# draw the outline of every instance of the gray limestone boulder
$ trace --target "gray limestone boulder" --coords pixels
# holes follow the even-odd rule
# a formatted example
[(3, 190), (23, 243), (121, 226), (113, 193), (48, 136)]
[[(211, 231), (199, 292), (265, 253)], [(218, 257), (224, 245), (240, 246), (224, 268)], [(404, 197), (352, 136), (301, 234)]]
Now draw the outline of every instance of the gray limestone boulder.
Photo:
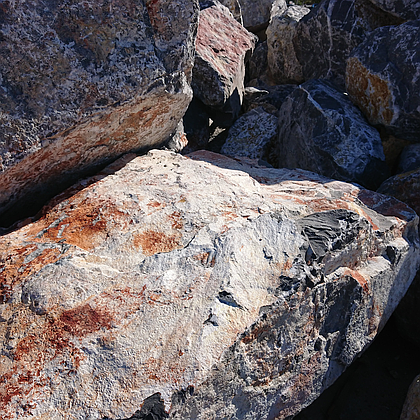
[(418, 75), (420, 64), (420, 21), (413, 21), (397, 26), (389, 26), (376, 29), (352, 53), (347, 62), (346, 73), (346, 87), (352, 100), (363, 112), (371, 124), (381, 126), (397, 137), (414, 142), (420, 142), (420, 79)]
[(417, 0), (368, 0), (378, 7), (386, 12), (405, 20), (411, 20), (420, 19), (420, 2)]
[(129, 155), (59, 196), (44, 209), (39, 219), (0, 237), (0, 417), (4, 420), (68, 420), (141, 418), (263, 420), (288, 418), (312, 402), (375, 338), (406, 291), (420, 264), (418, 217), (411, 209), (394, 199), (307, 172), (262, 168), (250, 159), (236, 160), (208, 152), (197, 152), (187, 157), (165, 151), (154, 151), (143, 157)]
[(282, 10), (273, 10), (267, 32), (267, 59), (269, 76), (272, 82), (276, 84), (293, 83), (300, 83), (304, 81), (302, 64), (297, 60), (294, 44), (294, 39), (297, 35), (297, 24), (302, 18), (310, 12), (310, 9), (304, 6), (289, 6), (286, 11)]
[(386, 164), (380, 136), (377, 130), (368, 124), (361, 113), (351, 102), (346, 95), (338, 91), (330, 84), (321, 80), (311, 80), (301, 85), (290, 94), (280, 109), (279, 114), (278, 163), (279, 167), (300, 168), (312, 171), (330, 177), (351, 182), (356, 182), (368, 188), (375, 190), (390, 174)]
[(221, 153), (233, 157), (246, 157), (254, 159), (260, 159), (267, 160), (267, 156), (269, 147), (277, 138), (277, 116), (265, 111), (263, 107), (257, 107), (241, 116), (229, 130), (229, 133), (225, 143), (221, 149)]
[(79, 2), (68, 0), (57, 2), (31, 0), (23, 2), (1, 2), (0, 11), (0, 205), (1, 225), (9, 223), (21, 210), (35, 207), (85, 174), (93, 171), (128, 151), (138, 151), (162, 144), (175, 129), (187, 108), (192, 96), (190, 85), (194, 53), (194, 40), (197, 27), (198, 5), (197, 0), (177, 0), (169, 2), (158, 0), (141, 2), (128, 0)]
[(212, 119), (222, 126), (230, 126), (239, 115), (243, 99), (245, 70), (245, 62), (251, 55), (257, 41), (256, 36), (249, 32), (235, 20), (229, 10), (217, 1), (200, 11), (200, 16), (196, 44), (196, 56), (192, 84), (194, 95), (209, 107)]

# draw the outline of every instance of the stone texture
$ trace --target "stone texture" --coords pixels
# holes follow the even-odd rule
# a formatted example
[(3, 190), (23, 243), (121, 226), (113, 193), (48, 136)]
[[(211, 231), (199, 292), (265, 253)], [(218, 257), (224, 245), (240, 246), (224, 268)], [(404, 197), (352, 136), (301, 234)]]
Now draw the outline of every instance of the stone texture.
[(245, 71), (245, 62), (250, 56), (256, 44), (256, 37), (240, 25), (232, 16), (227, 8), (216, 2), (211, 6), (201, 10), (196, 43), (196, 59), (193, 71), (193, 79), (192, 84), (195, 96), (210, 108), (212, 119), (217, 121), (219, 125), (230, 126), (239, 114), (243, 98)]
[(353, 101), (363, 112), (371, 124), (382, 126), (397, 137), (414, 142), (420, 142), (420, 98), (418, 94), (420, 87), (420, 79), (418, 75), (418, 71), (420, 64), (420, 21), (413, 21), (397, 26), (391, 26), (379, 28), (372, 32), (353, 52), (347, 62), (346, 75), (346, 83), (347, 89)]
[(294, 39), (297, 35), (297, 24), (304, 16), (310, 12), (309, 8), (302, 6), (289, 6), (286, 11), (280, 10), (276, 13), (272, 13), (269, 25), (267, 29), (267, 42), (268, 50), (267, 55), (268, 71), (271, 79), (275, 84), (290, 83), (299, 83), (304, 82), (302, 65), (297, 59), (294, 47)]
[(242, 115), (229, 130), (229, 134), (221, 150), (221, 153), (233, 157), (246, 157), (254, 159), (260, 159), (267, 160), (267, 156), (269, 145), (275, 141), (277, 136), (277, 116), (267, 112), (262, 107), (258, 107)]
[(0, 415), (3, 420), (68, 420), (141, 418), (204, 419), (285, 419), (313, 401), (376, 336), (405, 292), (420, 263), (417, 214), (397, 200), (306, 172), (263, 168), (248, 160), (234, 160), (207, 152), (196, 152), (188, 158), (166, 151), (154, 151), (143, 157), (129, 156), (56, 198), (36, 221), (0, 237), (1, 290), (0, 355)]
[(242, 25), (243, 21), (241, 9), (241, 4), (240, 6), (239, 0), (220, 0), (220, 3), (227, 7), (230, 11), (236, 20)]
[(399, 174), (387, 179), (379, 188), (378, 191), (384, 194), (392, 196), (406, 203), (420, 215), (420, 168), (410, 172)]
[(414, 380), (411, 385), (408, 392), (406, 400), (404, 404), (403, 410), (401, 414), (400, 420), (416, 420), (420, 419), (420, 374)]
[(278, 10), (286, 10), (287, 7), (286, 0), (239, 0), (241, 7), (243, 22), (244, 26), (250, 31), (257, 32), (265, 28), (268, 24), (270, 19), (270, 15), (272, 8)]
[(249, 111), (255, 108), (262, 106), (266, 112), (268, 112), (277, 115), (280, 108), (287, 97), (296, 87), (296, 85), (287, 84), (285, 85), (278, 85), (270, 86), (263, 83), (256, 85), (260, 87), (249, 87), (245, 88), (244, 102), (243, 107), (244, 111)]
[(360, 112), (345, 95), (339, 92), (326, 82), (321, 80), (311, 80), (301, 85), (290, 94), (280, 109), (279, 114), (279, 132), (278, 149), (279, 167), (300, 168), (338, 179), (359, 183), (370, 189), (376, 189), (390, 175), (387, 167), (379, 133), (367, 123)]
[(404, 148), (401, 154), (398, 165), (397, 169), (398, 173), (403, 173), (412, 171), (420, 168), (420, 144), (410, 144)]
[(23, 208), (62, 190), (80, 176), (128, 151), (148, 148), (164, 142), (179, 122), (191, 99), (190, 80), (194, 54), (194, 39), (197, 26), (198, 4), (195, 0), (176, 0), (168, 3), (162, 0), (149, 0), (142, 2), (128, 0), (79, 2), (64, 0), (59, 3), (30, 0), (22, 2), (1, 2), (0, 14), (0, 214), (8, 211), (12, 218), (17, 208)]
[(409, 20), (420, 19), (420, 3), (416, 0), (370, 0), (370, 2), (374, 4), (381, 9), (389, 13), (402, 19)]
[(247, 65), (246, 78), (246, 82), (254, 79), (265, 79), (267, 74), (268, 66), (267, 56), (268, 50), (267, 41), (263, 41), (258, 43)]

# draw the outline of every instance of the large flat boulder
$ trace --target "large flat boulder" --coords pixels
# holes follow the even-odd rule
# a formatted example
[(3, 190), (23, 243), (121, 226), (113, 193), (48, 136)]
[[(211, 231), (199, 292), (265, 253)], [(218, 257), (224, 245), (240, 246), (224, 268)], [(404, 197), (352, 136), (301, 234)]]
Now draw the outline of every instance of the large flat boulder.
[(250, 57), (258, 39), (234, 19), (228, 8), (216, 2), (200, 11), (200, 16), (196, 44), (196, 58), (194, 67), (192, 84), (195, 96), (208, 106), (213, 120), (222, 126), (230, 126), (239, 115), (243, 99), (245, 71), (245, 61)]
[(6, 224), (23, 208), (32, 207), (71, 184), (76, 179), (128, 151), (136, 151), (163, 143), (175, 128), (182, 117), (192, 97), (190, 83), (194, 54), (194, 41), (198, 16), (198, 3), (194, 0), (176, 0), (169, 3), (162, 0), (139, 2), (130, 0), (78, 2), (67, 0), (56, 2), (30, 0), (23, 2), (2, 2), (0, 9), (0, 211)]
[(332, 178), (358, 183), (370, 189), (377, 189), (390, 174), (386, 163), (380, 136), (377, 130), (369, 125), (361, 113), (352, 103), (347, 96), (337, 90), (330, 84), (322, 80), (311, 80), (302, 84), (291, 93), (284, 102), (279, 111), (279, 130), (277, 146), (278, 166), (281, 167), (306, 169)]
[(307, 172), (263, 168), (248, 160), (235, 160), (208, 152), (197, 152), (187, 157), (164, 151), (154, 151), (143, 157), (128, 156), (55, 199), (38, 220), (0, 237), (1, 320), (0, 325), (0, 417), (4, 420), (66, 420), (147, 418), (198, 419), (284, 419), (311, 403), (374, 339), (406, 291), (420, 263), (417, 214), (397, 200)]
[(381, 126), (397, 137), (414, 142), (420, 142), (420, 97), (418, 93), (420, 89), (420, 79), (417, 74), (420, 64), (420, 21), (417, 20), (396, 26), (389, 26), (376, 29), (353, 51), (347, 62), (346, 73), (346, 87), (352, 100), (363, 112), (371, 124)]

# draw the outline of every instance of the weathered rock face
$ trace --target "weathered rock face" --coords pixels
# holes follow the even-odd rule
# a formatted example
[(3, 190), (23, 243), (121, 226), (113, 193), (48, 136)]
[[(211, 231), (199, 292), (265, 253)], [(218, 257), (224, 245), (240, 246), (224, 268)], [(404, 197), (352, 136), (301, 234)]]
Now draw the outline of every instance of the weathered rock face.
[(420, 168), (410, 172), (399, 174), (389, 178), (379, 187), (378, 191), (384, 194), (392, 196), (406, 203), (420, 215)]
[(268, 69), (271, 80), (277, 84), (294, 82), (299, 83), (304, 82), (302, 64), (298, 61), (294, 47), (294, 38), (296, 37), (297, 23), (306, 15), (310, 12), (309, 8), (302, 6), (289, 6), (285, 12), (281, 10), (276, 13), (272, 13), (269, 25), (267, 29), (267, 43), (268, 48), (267, 57)]
[(207, 152), (196, 153), (187, 158), (168, 152), (154, 151), (141, 158), (128, 157), (58, 198), (38, 220), (0, 238), (1, 289), (0, 358), (0, 415), (3, 420), (126, 419), (141, 408), (139, 415), (165, 414), (174, 419), (284, 419), (312, 401), (371, 342), (405, 292), (420, 263), (416, 213), (399, 201), (303, 171), (280, 170), (256, 167), (252, 161), (238, 161)]
[(18, 2), (1, 2), (0, 14), (0, 213), (17, 211), (11, 207), (20, 201), (20, 208), (42, 196), (50, 196), (88, 171), (130, 150), (138, 150), (162, 143), (175, 128), (191, 100), (190, 80), (194, 53), (194, 39), (197, 25), (198, 7), (195, 0), (178, 0), (169, 3), (159, 0), (141, 2), (128, 0), (84, 3), (67, 0), (59, 3), (30, 0)]
[(286, 0), (239, 0), (241, 5), (241, 10), (243, 19), (243, 23), (246, 28), (251, 31), (256, 32), (267, 27), (270, 19), (270, 13), (272, 8), (277, 9), (286, 10), (287, 7)]
[(400, 420), (416, 420), (420, 418), (420, 374), (414, 380), (411, 385), (408, 392), (406, 400), (404, 404), (403, 410), (401, 414)]
[(420, 3), (416, 0), (391, 0), (393, 1), (385, 0), (369, 0), (374, 4), (386, 12), (403, 19), (407, 20), (420, 19)]
[(326, 82), (321, 80), (311, 80), (301, 85), (292, 92), (281, 107), (279, 113), (279, 130), (278, 151), (279, 167), (300, 168), (313, 171), (322, 175), (361, 184), (371, 189), (376, 189), (389, 175), (389, 171), (386, 165), (380, 137), (378, 132), (368, 124), (360, 112), (345, 95), (339, 92)]
[(275, 141), (277, 137), (277, 116), (267, 112), (262, 107), (258, 107), (242, 115), (229, 130), (229, 134), (220, 152), (233, 157), (246, 157), (254, 159), (263, 159), (267, 160), (267, 154), (269, 145)]
[(420, 98), (418, 94), (420, 90), (420, 80), (418, 76), (418, 69), (420, 65), (420, 21), (413, 21), (397, 26), (378, 28), (369, 35), (364, 42), (355, 49), (348, 60), (346, 71), (346, 83), (347, 89), (354, 103), (356, 103), (366, 116), (371, 124), (384, 126), (390, 132), (398, 137), (415, 142), (420, 142)]
[(256, 43), (256, 37), (248, 31), (234, 19), (228, 9), (217, 2), (211, 6), (201, 10), (200, 15), (196, 45), (196, 59), (193, 71), (193, 79), (192, 83), (194, 94), (213, 111), (211, 116), (222, 126), (230, 126), (239, 114), (243, 98), (245, 71), (245, 61), (250, 55)]
[(258, 43), (247, 65), (247, 74), (246, 74), (248, 81), (255, 79), (264, 79), (266, 76), (268, 63), (267, 60), (267, 56), (268, 50), (267, 41), (263, 41)]
[[(354, 0), (324, 0), (314, 9), (300, 20), (297, 29), (293, 42), (296, 57), (302, 68), (303, 80), (326, 78), (341, 86), (344, 86), (345, 63), (351, 52), (364, 38), (366, 27), (366, 22), (360, 19)], [(301, 82), (299, 66), (293, 66), (298, 72), (296, 76), (296, 82)], [(292, 79), (291, 68), (289, 68), (288, 77)]]
[(240, 6), (239, 0), (219, 0), (221, 4), (222, 4), (228, 8), (236, 20), (242, 25), (243, 21), (241, 9), (241, 4)]

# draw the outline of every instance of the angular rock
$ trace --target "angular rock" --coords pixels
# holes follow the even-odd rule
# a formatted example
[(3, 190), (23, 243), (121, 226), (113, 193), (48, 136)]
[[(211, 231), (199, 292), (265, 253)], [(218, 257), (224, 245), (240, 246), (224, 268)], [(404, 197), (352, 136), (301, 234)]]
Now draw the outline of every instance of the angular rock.
[(374, 190), (390, 175), (387, 167), (379, 133), (365, 121), (364, 117), (345, 95), (339, 92), (324, 80), (311, 80), (301, 85), (290, 94), (280, 109), (279, 116), (278, 165), (281, 167), (306, 169), (333, 178), (357, 183)]
[(168, 150), (173, 151), (178, 153), (181, 152), (187, 147), (188, 143), (188, 139), (187, 139), (184, 127), (183, 121), (181, 120), (176, 128), (175, 132), (171, 134), (171, 135), (168, 140), (165, 147)]
[(274, 142), (277, 136), (277, 116), (267, 112), (262, 107), (258, 107), (242, 115), (229, 130), (229, 134), (221, 150), (221, 153), (233, 157), (247, 157), (253, 159), (260, 159), (267, 160), (268, 146)]
[(271, 79), (275, 84), (290, 83), (300, 83), (304, 81), (302, 64), (298, 61), (294, 47), (294, 39), (297, 35), (297, 25), (300, 20), (311, 11), (306, 6), (289, 6), (286, 11), (280, 10), (276, 13), (272, 13), (269, 25), (267, 29), (267, 42), (268, 50), (267, 54), (268, 70)]
[(403, 173), (412, 171), (420, 168), (420, 144), (410, 144), (404, 148), (402, 152), (399, 160), (398, 169), (397, 168), (398, 173)]
[(1, 318), (0, 327), (0, 414), (2, 420), (64, 420), (148, 418), (196, 419), (285, 419), (313, 401), (375, 337), (405, 292), (420, 263), (417, 214), (397, 200), (306, 172), (260, 168), (251, 160), (234, 160), (207, 152), (196, 152), (188, 158), (166, 151), (154, 151), (143, 157), (128, 156), (57, 198), (36, 221), (0, 237)]
[(245, 92), (243, 108), (245, 111), (249, 111), (255, 108), (262, 106), (266, 112), (268, 112), (277, 115), (280, 108), (287, 97), (296, 87), (296, 85), (280, 85), (270, 86), (262, 83), (259, 88), (255, 87), (249, 87), (245, 88)]
[(368, 0), (381, 9), (393, 15), (405, 20), (411, 20), (420, 19), (420, 3), (416, 0)]
[(267, 41), (259, 42), (256, 47), (247, 65), (246, 80), (261, 79), (265, 79), (268, 68), (268, 64), (267, 57), (268, 50)]
[(219, 0), (221, 4), (222, 4), (228, 8), (236, 20), (242, 25), (243, 21), (241, 9), (241, 4), (240, 6), (239, 0)]
[(353, 101), (363, 112), (371, 124), (383, 126), (391, 133), (398, 137), (414, 142), (420, 142), (420, 98), (418, 94), (420, 90), (420, 79), (417, 74), (420, 64), (420, 21), (413, 21), (397, 26), (391, 26), (379, 28), (372, 32), (352, 53), (347, 63), (346, 74), (346, 87)]
[(190, 80), (194, 54), (194, 39), (197, 26), (198, 6), (195, 0), (178, 0), (169, 3), (162, 0), (139, 2), (130, 0), (78, 2), (66, 0), (59, 3), (32, 0), (23, 2), (1, 2), (0, 13), (0, 210), (7, 225), (22, 208), (35, 206), (72, 183), (80, 177), (128, 151), (136, 151), (163, 143), (174, 130), (191, 100)]
[(420, 168), (410, 172), (399, 174), (387, 179), (378, 189), (380, 193), (392, 196), (406, 203), (420, 215)]
[(416, 420), (420, 418), (420, 375), (418, 375), (413, 381), (408, 391), (407, 397), (399, 420)]
[(272, 8), (277, 10), (281, 10), (285, 11), (287, 7), (286, 0), (239, 0), (240, 3), (244, 26), (249, 30), (253, 32), (257, 32), (267, 27), (270, 19), (270, 15)]
[(201, 10), (196, 43), (196, 58), (194, 67), (192, 84), (195, 96), (210, 108), (212, 119), (217, 121), (218, 125), (230, 126), (239, 115), (243, 98), (245, 71), (245, 60), (249, 58), (256, 44), (256, 37), (240, 25), (232, 16), (228, 9), (217, 2), (211, 6)]

